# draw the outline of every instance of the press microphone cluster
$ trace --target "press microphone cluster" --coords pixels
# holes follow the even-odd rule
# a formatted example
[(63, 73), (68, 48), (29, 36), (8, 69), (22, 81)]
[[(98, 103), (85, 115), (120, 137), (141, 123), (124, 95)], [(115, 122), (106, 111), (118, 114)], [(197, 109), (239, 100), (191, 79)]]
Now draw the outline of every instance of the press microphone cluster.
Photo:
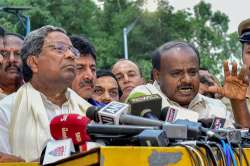
[[(123, 145), (146, 146), (167, 146), (182, 142), (184, 144), (185, 140), (190, 140), (194, 141), (199, 140), (207, 140), (219, 142), (225, 140), (237, 144), (242, 142), (241, 136), (242, 138), (250, 140), (249, 132), (242, 133), (242, 130), (226, 129), (221, 129), (224, 125), (225, 119), (217, 117), (210, 119), (201, 119), (197, 122), (199, 117), (197, 113), (188, 109), (171, 106), (166, 107), (161, 110), (161, 98), (157, 95), (150, 95), (131, 99), (128, 104), (117, 102), (112, 102), (101, 108), (93, 107), (89, 107), (86, 112), (86, 117), (80, 115), (74, 114), (60, 115), (52, 119), (50, 126), (52, 137), (56, 140), (60, 140), (69, 138), (72, 139), (73, 143), (78, 146), (85, 146), (88, 141), (102, 142), (108, 145)], [(155, 101), (157, 104), (153, 105)]]
[(155, 126), (162, 130), (167, 134), (168, 138), (173, 139), (173, 138), (178, 139), (196, 138), (197, 137), (201, 134), (201, 126), (198, 122), (196, 126), (194, 123), (186, 123), (186, 121), (183, 122), (185, 123), (170, 123), (158, 120), (150, 119), (126, 114), (128, 111), (128, 105), (123, 103), (116, 102), (112, 102), (107, 105), (99, 110), (95, 108), (89, 108), (86, 113), (87, 117), (96, 122), (98, 122), (104, 124), (113, 124), (117, 125), (122, 124), (130, 125), (147, 126)]
[(69, 138), (73, 141), (74, 145), (80, 147), (80, 149), (86, 146), (86, 142), (91, 141), (89, 140), (95, 141), (102, 140), (105, 144), (110, 145), (115, 145), (119, 144), (120, 145), (124, 144), (137, 145), (144, 145), (148, 144), (156, 146), (166, 146), (168, 141), (168, 140), (164, 132), (158, 129), (158, 127), (151, 126), (144, 126), (122, 125), (96, 124), (94, 123), (90, 124), (89, 119), (83, 116), (75, 114), (67, 114), (63, 115), (60, 115), (52, 119), (50, 126), (51, 133), (52, 137), (56, 140), (61, 140)]
[(86, 112), (86, 116), (92, 120), (104, 124), (113, 124), (117, 125), (122, 124), (134, 125), (143, 126), (162, 126), (164, 122), (162, 121), (151, 119), (141, 117), (127, 114), (128, 113), (129, 105), (127, 104), (113, 101), (102, 108), (100, 110), (94, 107), (89, 107)]

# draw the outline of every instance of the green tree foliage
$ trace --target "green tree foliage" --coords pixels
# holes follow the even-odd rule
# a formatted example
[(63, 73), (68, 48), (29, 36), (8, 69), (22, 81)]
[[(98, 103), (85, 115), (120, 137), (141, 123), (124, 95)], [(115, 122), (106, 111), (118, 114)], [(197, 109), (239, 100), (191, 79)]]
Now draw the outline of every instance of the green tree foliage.
[[(70, 34), (75, 34), (84, 35), (95, 45), (98, 55), (97, 63), (99, 68), (109, 68), (119, 59), (124, 57), (123, 38), (123, 28), (128, 26), (136, 20), (135, 26), (128, 35), (128, 43), (129, 59), (138, 63), (141, 68), (146, 79), (150, 79), (151, 63), (151, 54), (155, 49), (164, 43), (173, 40), (182, 40), (192, 42), (198, 48), (201, 58), (201, 66), (207, 67), (215, 74), (220, 74), (222, 61), (226, 59), (240, 60), (240, 44), (238, 41), (237, 33), (228, 34), (228, 25), (229, 19), (225, 14), (218, 11), (214, 12), (211, 9), (211, 5), (202, 1), (197, 4), (192, 10), (185, 10), (175, 11), (173, 7), (169, 5), (168, 1), (164, 0), (158, 0), (158, 6), (157, 10), (153, 12), (149, 12), (142, 7), (146, 0), (98, 0), (104, 4), (100, 7), (92, 0), (57, 0), (53, 1), (43, 0), (2, 0), (0, 3), (1, 6), (11, 5), (18, 6), (32, 6), (31, 10), (25, 12), (24, 14), (30, 16), (31, 24), (31, 28), (35, 29), (48, 24), (63, 27)], [(0, 25), (10, 31), (22, 32), (16, 24), (17, 18), (13, 15), (0, 12)]]

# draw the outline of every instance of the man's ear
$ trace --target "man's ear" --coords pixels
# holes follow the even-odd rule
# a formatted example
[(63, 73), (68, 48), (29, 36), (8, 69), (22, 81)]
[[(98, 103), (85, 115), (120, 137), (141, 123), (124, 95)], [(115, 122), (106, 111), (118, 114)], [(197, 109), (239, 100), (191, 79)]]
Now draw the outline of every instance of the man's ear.
[(27, 64), (31, 69), (33, 73), (39, 72), (38, 71), (38, 63), (37, 59), (38, 61), (37, 56), (29, 56), (27, 59)]
[(159, 83), (160, 79), (160, 73), (157, 69), (153, 69), (153, 79)]

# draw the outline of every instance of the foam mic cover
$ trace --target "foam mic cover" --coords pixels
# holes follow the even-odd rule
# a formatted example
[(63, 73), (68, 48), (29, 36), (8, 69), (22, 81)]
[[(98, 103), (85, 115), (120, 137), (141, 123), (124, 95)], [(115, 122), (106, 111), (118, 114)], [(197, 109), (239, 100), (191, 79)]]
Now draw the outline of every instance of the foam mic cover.
[(86, 115), (90, 120), (94, 120), (96, 122), (100, 122), (98, 114), (98, 111), (102, 108), (94, 106), (89, 106), (91, 107), (88, 107), (86, 111)]
[(52, 137), (56, 140), (60, 140), (68, 138), (71, 138), (73, 142), (74, 145), (80, 145), (85, 143), (85, 142), (90, 140), (90, 136), (87, 133), (87, 126), (90, 121), (88, 118), (78, 114), (63, 114), (53, 118), (50, 123), (50, 130)]
[(159, 119), (162, 105), (162, 98), (157, 94), (153, 94), (151, 95), (146, 95), (132, 98), (128, 99), (128, 103), (130, 104), (131, 108), (131, 114), (133, 115), (140, 116), (152, 119)]

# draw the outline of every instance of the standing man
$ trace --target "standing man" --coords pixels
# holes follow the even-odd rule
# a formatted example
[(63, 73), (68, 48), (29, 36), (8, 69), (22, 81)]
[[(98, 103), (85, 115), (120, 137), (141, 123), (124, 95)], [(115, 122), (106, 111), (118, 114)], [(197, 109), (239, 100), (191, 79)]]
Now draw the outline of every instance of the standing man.
[(72, 83), (72, 89), (79, 94), (79, 95), (90, 103), (94, 105), (98, 104), (92, 99), (92, 96), (94, 92), (95, 83), (96, 79), (96, 53), (95, 49), (89, 41), (84, 37), (76, 36), (75, 36), (70, 37), (70, 38), (73, 45), (80, 53), (80, 57), (76, 60), (76, 76)]
[[(250, 18), (249, 18), (245, 20), (244, 20), (239, 24), (238, 28), (239, 40), (242, 44), (242, 59), (245, 66), (247, 70), (248, 80), (249, 82), (250, 74)], [(240, 124), (244, 124), (244, 126), (250, 128), (250, 115), (249, 111), (237, 111), (236, 113), (235, 111), (235, 116), (242, 117), (241, 120)], [(245, 96), (246, 96), (247, 101), (248, 109), (250, 108), (250, 99), (249, 101), (250, 93), (250, 85), (248, 82), (248, 86), (247, 91)]]
[(116, 77), (121, 88), (123, 94), (120, 99), (121, 101), (125, 101), (128, 96), (133, 89), (137, 86), (144, 84), (144, 80), (141, 72), (138, 66), (133, 62), (129, 60), (124, 59), (120, 59), (119, 61), (114, 64), (112, 68), (112, 72), (115, 76)]
[(0, 88), (2, 91), (0, 94), (0, 99), (1, 99), (7, 95), (12, 93), (16, 91), (23, 84), (22, 67), (22, 63), (20, 55), (21, 48), (23, 43), (23, 37), (20, 35), (13, 33), (6, 33), (3, 29), (1, 30), (0, 31), (0, 54), (3, 58), (0, 66)]
[[(149, 84), (136, 87), (131, 93), (128, 98), (129, 99), (138, 94), (150, 95), (151, 94), (159, 94), (162, 98), (162, 108), (169, 106), (174, 106), (187, 108), (198, 113), (200, 119), (219, 117), (226, 119), (225, 127), (232, 127), (234, 122), (230, 112), (226, 110), (226, 106), (219, 100), (209, 98), (198, 93), (200, 84), (199, 77), (199, 69), (200, 61), (198, 52), (191, 44), (184, 42), (168, 42), (158, 48), (152, 60), (153, 72), (155, 80), (153, 85)], [(227, 62), (224, 64), (225, 74), (225, 78), (224, 87), (215, 87), (213, 86), (208, 88), (210, 92), (223, 94), (225, 96), (230, 98), (232, 106), (234, 112), (247, 110), (244, 96), (246, 92), (246, 84), (243, 76), (245, 75), (245, 69), (242, 70), (241, 74), (237, 75), (237, 64), (233, 65), (232, 73), (230, 73)], [(235, 116), (236, 121), (239, 122), (242, 120), (242, 116)], [(246, 126), (245, 121), (241, 125)]]
[[(18, 158), (14, 156), (18, 156), (27, 161), (31, 161), (39, 158), (44, 147), (49, 139), (51, 139), (49, 124), (50, 120), (57, 115), (73, 113), (84, 115), (86, 110), (90, 105), (89, 103), (76, 94), (73, 90), (69, 89), (76, 74), (76, 68), (75, 59), (79, 58), (80, 54), (77, 49), (74, 48), (69, 38), (64, 30), (60, 28), (51, 26), (48, 25), (33, 31), (26, 36), (21, 51), (21, 56), (23, 63), (24, 78), (27, 82), (19, 88), (17, 92), (7, 96), (2, 100), (0, 102), (0, 153), (0, 162), (8, 161), (9, 159), (14, 162)], [(11, 154), (11, 158), (6, 153)]]
[[(246, 66), (249, 71), (250, 71), (250, 18), (247, 19), (243, 21), (239, 24), (238, 29), (239, 39), (242, 44), (242, 58), (243, 62)], [(246, 96), (248, 99), (250, 96), (250, 87), (249, 85), (248, 90)], [(250, 79), (250, 72), (248, 72), (248, 76)]]

